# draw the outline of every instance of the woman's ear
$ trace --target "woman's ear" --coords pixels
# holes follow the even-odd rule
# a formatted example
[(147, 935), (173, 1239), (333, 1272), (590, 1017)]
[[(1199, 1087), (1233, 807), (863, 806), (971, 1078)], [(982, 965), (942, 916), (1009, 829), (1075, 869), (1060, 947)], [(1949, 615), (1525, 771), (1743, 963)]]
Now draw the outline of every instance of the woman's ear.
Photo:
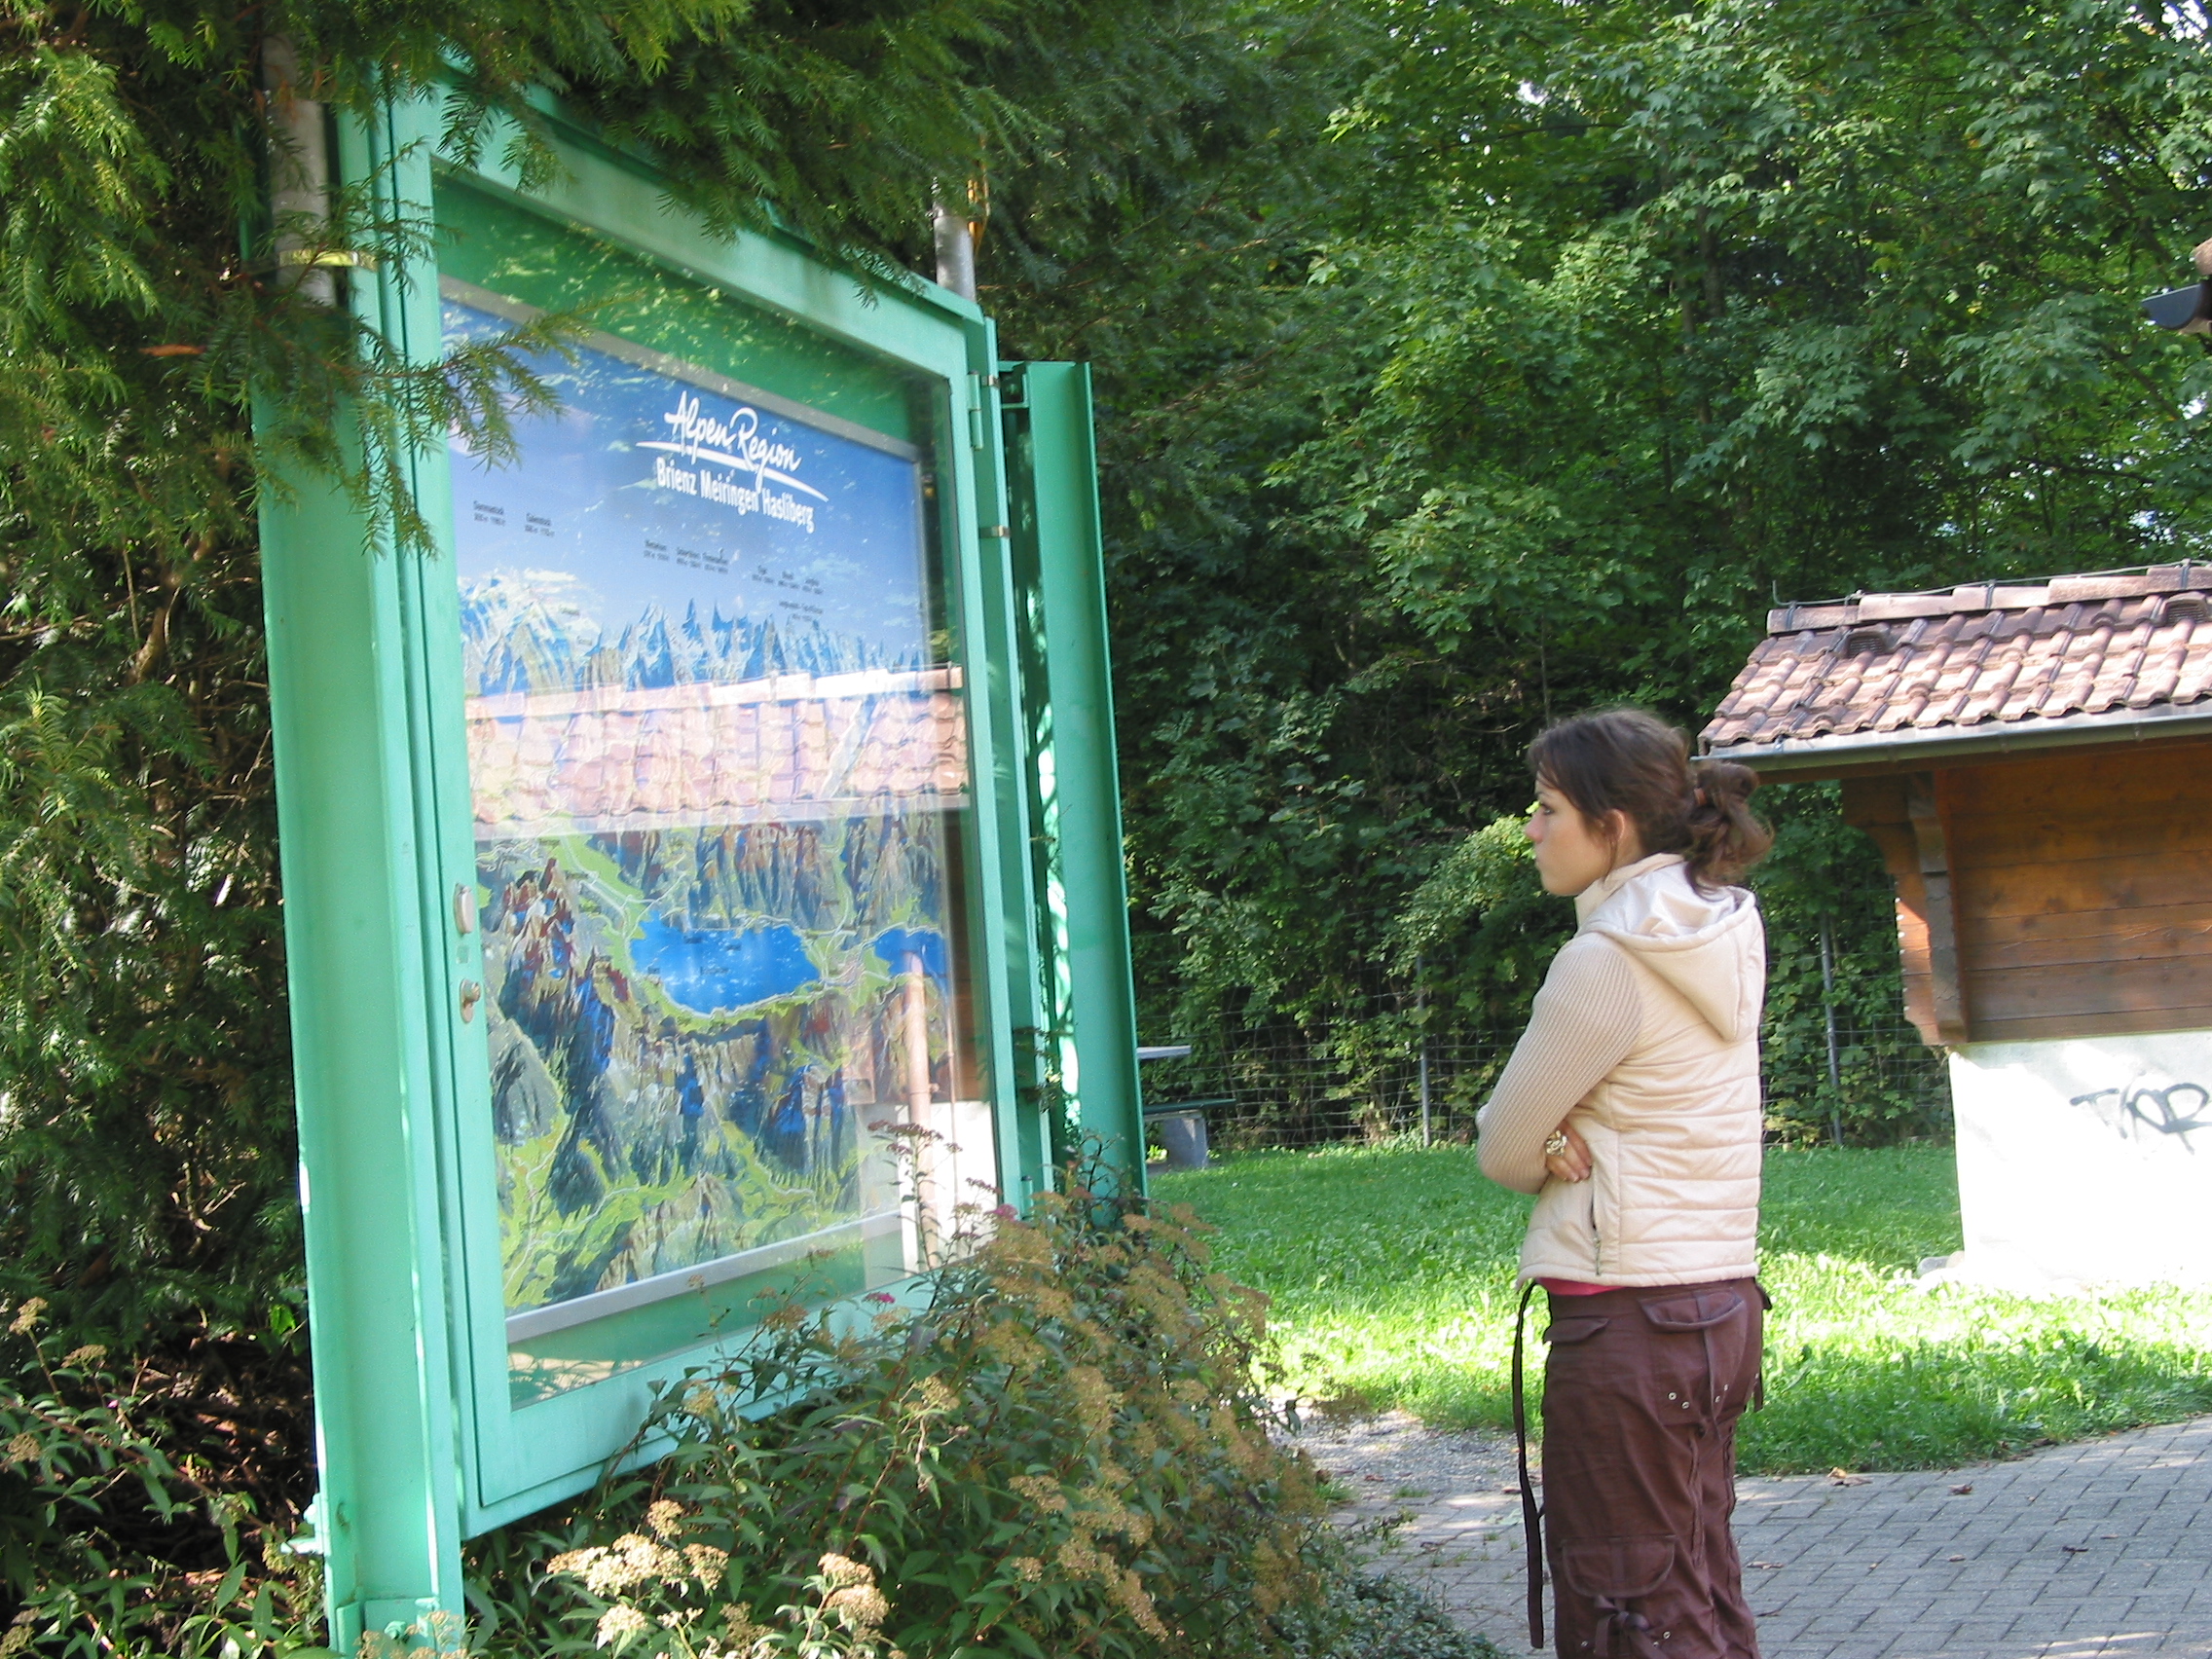
[(1643, 851), (1632, 818), (1624, 809), (1614, 809), (1604, 815), (1602, 821), (1604, 836), (1614, 852), (1617, 868), (1619, 864), (1632, 862), (1641, 857)]

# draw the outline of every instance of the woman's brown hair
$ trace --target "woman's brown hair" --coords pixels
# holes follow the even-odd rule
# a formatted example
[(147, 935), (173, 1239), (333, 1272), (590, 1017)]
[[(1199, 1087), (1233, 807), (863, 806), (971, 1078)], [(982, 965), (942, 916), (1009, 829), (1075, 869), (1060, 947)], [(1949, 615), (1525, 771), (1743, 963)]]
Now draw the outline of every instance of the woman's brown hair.
[(1575, 717), (1548, 727), (1531, 744), (1528, 757), (1535, 778), (1558, 792), (1601, 831), (1609, 813), (1622, 812), (1635, 827), (1644, 853), (1682, 853), (1692, 881), (1701, 889), (1734, 880), (1767, 853), (1773, 832), (1750, 812), (1749, 797), (1758, 786), (1757, 775), (1738, 763), (1712, 759), (1690, 760), (1683, 732), (1641, 709), (1617, 708)]

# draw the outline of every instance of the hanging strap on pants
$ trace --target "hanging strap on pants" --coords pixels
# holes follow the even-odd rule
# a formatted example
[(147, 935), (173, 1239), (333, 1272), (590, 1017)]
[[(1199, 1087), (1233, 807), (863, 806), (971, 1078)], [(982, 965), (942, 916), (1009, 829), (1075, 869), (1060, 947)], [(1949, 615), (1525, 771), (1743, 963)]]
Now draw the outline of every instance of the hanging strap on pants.
[(1527, 1607), (1530, 1645), (1540, 1649), (1544, 1644), (1544, 1550), (1540, 1524), (1542, 1510), (1536, 1498), (1530, 1472), (1528, 1423), (1525, 1384), (1524, 1343), (1526, 1318), (1530, 1304), (1538, 1286), (1532, 1279), (1525, 1288), (1516, 1316), (1511, 1364), (1512, 1408), (1516, 1437), (1519, 1486), (1524, 1525), (1528, 1581)]

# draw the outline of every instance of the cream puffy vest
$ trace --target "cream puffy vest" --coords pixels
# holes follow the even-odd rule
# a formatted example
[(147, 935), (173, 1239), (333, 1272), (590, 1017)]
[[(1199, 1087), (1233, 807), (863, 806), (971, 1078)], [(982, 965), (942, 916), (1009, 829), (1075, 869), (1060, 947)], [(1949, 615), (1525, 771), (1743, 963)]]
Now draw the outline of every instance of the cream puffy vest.
[(1633, 1286), (1722, 1280), (1754, 1274), (1762, 1123), (1757, 1036), (1765, 980), (1764, 935), (1755, 900), (1741, 888), (1699, 893), (1677, 855), (1658, 855), (1616, 870), (1576, 899), (1579, 931), (1565, 950), (1618, 949), (1630, 965), (1640, 1008), (1637, 1035), (1628, 1054), (1576, 1106), (1567, 1119), (1591, 1147), (1593, 1175), (1579, 1184), (1549, 1180), (1539, 1194), (1522, 1252), (1522, 1275)]

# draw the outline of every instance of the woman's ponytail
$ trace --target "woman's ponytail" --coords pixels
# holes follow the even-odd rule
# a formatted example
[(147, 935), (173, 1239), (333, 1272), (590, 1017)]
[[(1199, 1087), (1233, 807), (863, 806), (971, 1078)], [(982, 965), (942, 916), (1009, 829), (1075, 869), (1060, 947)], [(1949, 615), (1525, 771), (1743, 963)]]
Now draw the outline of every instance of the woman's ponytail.
[(1718, 759), (1700, 759), (1690, 765), (1694, 803), (1687, 814), (1688, 847), (1684, 850), (1690, 875), (1701, 886), (1733, 882), (1767, 853), (1773, 842), (1773, 831), (1751, 813), (1750, 796), (1759, 786), (1758, 775), (1739, 763)]

